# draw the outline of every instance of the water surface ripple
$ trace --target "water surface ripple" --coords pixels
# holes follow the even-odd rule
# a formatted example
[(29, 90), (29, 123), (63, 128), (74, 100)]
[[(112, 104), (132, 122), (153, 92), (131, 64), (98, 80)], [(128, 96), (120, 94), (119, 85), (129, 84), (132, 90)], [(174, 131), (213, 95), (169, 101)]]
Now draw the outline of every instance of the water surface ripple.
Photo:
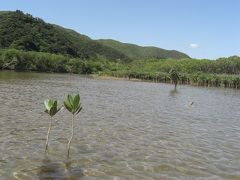
[[(177, 91), (173, 91), (173, 86), (166, 84), (109, 80), (98, 80), (76, 75), (32, 73), (18, 73), (1, 71), (0, 76), (0, 155), (0, 173), (1, 179), (80, 179), (86, 180), (97, 179), (112, 179), (116, 180), (125, 179), (200, 179), (240, 179), (240, 91), (232, 89), (205, 88), (186, 86), (179, 86)], [(61, 112), (54, 117), (57, 121), (54, 125), (50, 139), (49, 156), (44, 156), (44, 145), (48, 126), (49, 118), (43, 111), (43, 101), (47, 98), (56, 98), (62, 101), (65, 94), (80, 92), (81, 99), (84, 109), (76, 118), (75, 136), (72, 143), (70, 160), (66, 160), (66, 145), (71, 132), (70, 128), (71, 124), (70, 114), (65, 111)]]

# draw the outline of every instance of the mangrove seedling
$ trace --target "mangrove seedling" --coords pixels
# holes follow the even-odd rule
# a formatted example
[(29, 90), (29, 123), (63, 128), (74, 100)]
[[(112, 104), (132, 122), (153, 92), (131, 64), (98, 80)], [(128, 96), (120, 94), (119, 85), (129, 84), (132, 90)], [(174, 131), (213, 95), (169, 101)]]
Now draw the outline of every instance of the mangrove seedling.
[(45, 149), (45, 153), (47, 152), (48, 148), (49, 137), (52, 126), (52, 118), (57, 112), (61, 110), (61, 108), (58, 108), (58, 105), (56, 100), (50, 99), (48, 99), (44, 101), (45, 109), (46, 107), (45, 112), (50, 115), (51, 119), (50, 118), (49, 126), (47, 134), (46, 143)]
[(73, 139), (74, 133), (74, 119), (75, 115), (77, 115), (82, 109), (80, 101), (80, 96), (79, 94), (73, 95), (68, 94), (65, 99), (64, 101), (64, 105), (67, 110), (72, 114), (72, 133), (68, 143), (67, 150), (67, 157), (69, 158), (70, 147), (72, 139)]

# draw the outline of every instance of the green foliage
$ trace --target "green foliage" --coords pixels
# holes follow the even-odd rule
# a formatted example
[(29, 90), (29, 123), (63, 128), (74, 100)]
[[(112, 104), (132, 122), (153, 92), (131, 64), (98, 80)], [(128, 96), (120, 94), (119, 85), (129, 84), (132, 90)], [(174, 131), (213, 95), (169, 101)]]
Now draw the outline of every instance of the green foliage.
[(161, 59), (163, 60), (156, 59), (136, 60), (129, 63), (113, 62), (109, 61), (103, 56), (99, 56), (94, 59), (86, 59), (72, 58), (68, 56), (52, 54), (40, 52), (25, 51), (9, 49), (0, 50), (0, 69), (30, 71), (55, 72), (85, 74), (95, 74), (119, 77), (124, 77), (132, 80), (132, 78), (157, 82), (171, 82), (169, 71), (173, 68), (179, 73), (179, 84), (189, 84), (209, 86), (218, 86), (239, 88), (240, 61), (240, 57), (234, 56), (227, 58), (222, 58), (215, 60), (180, 59), (178, 60), (172, 59)]
[(82, 109), (80, 101), (80, 96), (79, 94), (73, 95), (68, 94), (65, 99), (64, 101), (64, 105), (66, 109), (74, 115), (78, 114)]
[(119, 51), (132, 59), (147, 59), (151, 58), (164, 59), (169, 58), (178, 59), (185, 58), (189, 58), (189, 56), (183, 53), (173, 50), (167, 50), (155, 47), (145, 47), (139, 46), (134, 44), (122, 43), (121, 42), (109, 39), (99, 39), (101, 40), (97, 40), (104, 45), (105, 45)]
[(45, 100), (44, 103), (46, 109), (45, 110), (46, 114), (47, 113), (52, 117), (61, 109), (59, 108), (58, 107), (57, 101), (52, 99), (47, 99), (49, 100)]
[(221, 58), (217, 60), (207, 60), (185, 59), (176, 60), (172, 59), (166, 59), (160, 60), (154, 59), (133, 61), (127, 65), (114, 65), (120, 68), (111, 68), (111, 71), (107, 70), (101, 73), (101, 75), (107, 75), (117, 77), (122, 77), (130, 79), (137, 79), (158, 82), (171, 83), (171, 75), (170, 70), (173, 69), (177, 71), (179, 75), (178, 83), (183, 84), (187, 84), (203, 86), (227, 87), (234, 88), (240, 88), (240, 81), (239, 83), (240, 75), (240, 57), (236, 56), (234, 56), (227, 58)]
[(177, 59), (179, 60), (171, 59), (164, 59), (160, 60), (156, 59), (136, 60), (128, 64), (131, 68), (131, 70), (138, 72), (142, 71), (147, 72), (164, 72), (168, 73), (172, 68), (180, 73), (184, 73), (191, 74), (199, 72), (204, 73), (228, 74), (240, 74), (240, 57), (236, 56), (234, 56), (227, 58), (223, 58), (216, 60), (208, 60), (202, 59), (204, 60), (194, 59)]
[(39, 18), (35, 18), (29, 14), (25, 14), (18, 10), (14, 12), (6, 11), (0, 11), (0, 48), (7, 48), (28, 51), (46, 52), (54, 54), (60, 54), (76, 58), (87, 59), (94, 59), (101, 55), (106, 59), (115, 62), (129, 62), (133, 59), (140, 59), (155, 58), (162, 59), (171, 58), (175, 59), (182, 58), (190, 58), (186, 54), (173, 50), (167, 50), (155, 47), (143, 47), (132, 44), (123, 43), (112, 40), (93, 40), (86, 36), (78, 33), (70, 29), (63, 28), (63, 27), (47, 23)]
[(169, 73), (170, 75), (171, 80), (172, 80), (175, 85), (175, 89), (177, 85), (179, 80), (180, 80), (179, 74), (176, 70), (172, 69), (171, 69)]
[(19, 50), (11, 49), (4, 49), (0, 51), (0, 69), (12, 70), (29, 71), (52, 72), (70, 73), (83, 74), (88, 74), (97, 73), (106, 69), (112, 64), (114, 63), (107, 60), (103, 57), (99, 56), (95, 59), (84, 60), (77, 58), (71, 58), (67, 56), (38, 52), (29, 51), (27, 52)]
[(72, 57), (84, 59), (96, 58), (99, 55), (103, 56), (107, 59), (112, 61), (116, 61), (119, 59), (123, 62), (131, 60), (127, 56), (120, 52), (112, 48), (105, 46), (98, 42), (93, 40), (86, 36), (80, 34), (72, 30), (66, 29), (55, 25), (49, 24), (45, 22), (39, 18), (35, 18), (29, 14), (25, 14), (19, 10), (14, 12), (4, 12), (0, 13), (0, 48), (9, 48), (27, 51), (47, 52), (49, 53), (66, 55)]

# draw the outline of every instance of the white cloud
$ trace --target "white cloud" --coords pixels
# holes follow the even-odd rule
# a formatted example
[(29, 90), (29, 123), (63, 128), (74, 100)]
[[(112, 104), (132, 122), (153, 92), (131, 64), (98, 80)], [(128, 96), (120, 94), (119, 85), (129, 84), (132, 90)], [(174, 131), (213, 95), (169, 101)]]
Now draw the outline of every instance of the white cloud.
[(199, 47), (199, 45), (194, 43), (190, 43), (189, 46), (189, 47), (194, 49)]

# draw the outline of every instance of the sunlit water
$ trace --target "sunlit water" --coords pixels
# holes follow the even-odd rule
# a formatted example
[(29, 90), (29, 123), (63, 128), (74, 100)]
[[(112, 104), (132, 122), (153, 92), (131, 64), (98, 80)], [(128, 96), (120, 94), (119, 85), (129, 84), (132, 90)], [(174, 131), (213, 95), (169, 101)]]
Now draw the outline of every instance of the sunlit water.
[[(77, 75), (57, 74), (27, 73), (0, 72), (0, 175), (2, 179), (81, 179), (85, 180), (98, 179), (167, 179), (240, 179), (240, 91), (232, 89), (205, 88), (186, 86), (179, 86), (177, 92), (173, 91), (174, 85), (154, 83), (113, 80), (97, 80)], [(44, 113), (43, 101), (47, 98), (57, 98), (61, 103), (66, 93), (80, 93), (83, 107), (83, 111), (76, 117), (75, 135), (72, 143), (70, 159), (66, 158), (66, 148), (68, 139), (71, 134), (71, 115), (65, 110), (60, 112), (53, 118), (58, 121), (54, 124), (50, 137), (49, 156), (44, 156), (44, 147), (49, 120), (49, 116)]]

